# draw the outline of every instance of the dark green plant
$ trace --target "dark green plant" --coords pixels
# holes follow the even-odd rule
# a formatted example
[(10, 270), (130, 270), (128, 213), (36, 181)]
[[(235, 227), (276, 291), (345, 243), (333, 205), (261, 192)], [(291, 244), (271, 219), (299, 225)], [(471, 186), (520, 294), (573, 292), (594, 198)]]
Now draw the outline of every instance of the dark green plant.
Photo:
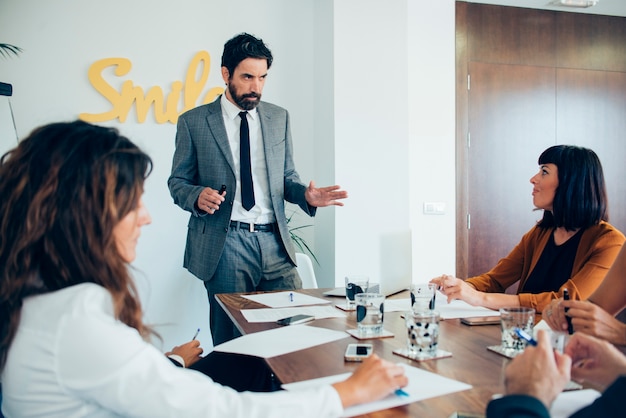
[(8, 57), (12, 55), (13, 55), (17, 56), (22, 50), (21, 48), (13, 45), (9, 44), (0, 43), (0, 54), (4, 57)]
[[(310, 225), (305, 225), (294, 227), (289, 227), (289, 231), (291, 238), (296, 246), (300, 249), (301, 252), (310, 254), (311, 256), (318, 265), (321, 265), (312, 250), (304, 239), (299, 235), (297, 231), (304, 228), (308, 228), (314, 226), (309, 224)], [(287, 217), (287, 224), (289, 225), (295, 213), (296, 212), (292, 212), (290, 216)]]

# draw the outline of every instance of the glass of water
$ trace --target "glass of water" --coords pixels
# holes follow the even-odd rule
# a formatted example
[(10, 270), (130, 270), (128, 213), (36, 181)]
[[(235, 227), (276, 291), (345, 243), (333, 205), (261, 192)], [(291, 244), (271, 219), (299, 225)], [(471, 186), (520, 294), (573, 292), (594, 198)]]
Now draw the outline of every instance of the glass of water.
[(435, 307), (436, 285), (431, 283), (420, 283), (422, 284), (412, 283), (410, 287), (411, 306), (413, 311), (418, 312), (433, 310)]
[(347, 308), (353, 310), (355, 307), (355, 296), (358, 294), (368, 292), (369, 284), (369, 277), (362, 275), (357, 275), (355, 276), (346, 276), (345, 279), (346, 304)]
[(375, 337), (383, 334), (384, 307), (385, 295), (378, 293), (361, 293), (356, 295), (355, 294), (356, 308), (357, 330), (359, 335), (365, 337)]
[(435, 357), (438, 349), (439, 327), (439, 313), (427, 310), (418, 312), (410, 311), (405, 313), (405, 320), (407, 331), (407, 350), (409, 357), (421, 360)]
[(501, 327), (501, 346), (503, 350), (513, 353), (520, 352), (524, 350), (526, 342), (517, 335), (515, 328), (519, 328), (532, 336), (535, 317), (535, 309), (527, 307), (508, 307), (500, 309)]

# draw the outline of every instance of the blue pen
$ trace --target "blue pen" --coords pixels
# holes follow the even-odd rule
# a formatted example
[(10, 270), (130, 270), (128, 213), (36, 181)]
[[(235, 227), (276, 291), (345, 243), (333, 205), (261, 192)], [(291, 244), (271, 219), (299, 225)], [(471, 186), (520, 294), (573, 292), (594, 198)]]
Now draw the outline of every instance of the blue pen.
[(198, 328), (194, 335), (192, 339), (192, 341), (196, 339), (197, 336), (200, 331), (200, 328)]
[(533, 346), (537, 346), (537, 341), (530, 335), (525, 331), (519, 328), (515, 328), (515, 331), (518, 336), (529, 344)]
[(293, 297), (293, 293), (291, 292), (289, 293), (290, 301), (292, 302), (294, 301)]
[(402, 389), (398, 389), (394, 392), (395, 394), (396, 395), (402, 397), (409, 397), (409, 394), (403, 390)]

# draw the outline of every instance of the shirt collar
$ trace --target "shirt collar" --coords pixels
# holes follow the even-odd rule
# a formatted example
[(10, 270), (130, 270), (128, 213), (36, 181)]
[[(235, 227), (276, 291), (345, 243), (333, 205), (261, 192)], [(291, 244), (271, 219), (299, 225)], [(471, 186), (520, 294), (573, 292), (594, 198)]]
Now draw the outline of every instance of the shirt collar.
[[(239, 117), (239, 113), (243, 111), (242, 110), (226, 98), (226, 94), (223, 94), (221, 98), (221, 104), (222, 110), (227, 116), (229, 120), (234, 120)], [(257, 115), (257, 108), (255, 107), (254, 109), (247, 111), (249, 115), (252, 119), (256, 119)]]

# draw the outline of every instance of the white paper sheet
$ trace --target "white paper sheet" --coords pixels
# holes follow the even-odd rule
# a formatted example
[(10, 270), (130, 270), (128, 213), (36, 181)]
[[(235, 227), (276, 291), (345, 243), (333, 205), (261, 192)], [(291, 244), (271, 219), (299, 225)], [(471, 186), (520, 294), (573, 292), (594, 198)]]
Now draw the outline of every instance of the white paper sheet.
[(556, 398), (550, 410), (550, 416), (553, 418), (565, 418), (570, 416), (578, 410), (592, 403), (595, 399), (601, 395), (598, 391), (591, 389), (582, 389), (584, 390), (579, 390), (563, 392)]
[(336, 331), (302, 324), (300, 325), (292, 325), (265, 331), (245, 335), (213, 347), (215, 351), (244, 354), (265, 358), (269, 358), (301, 350), (345, 338), (352, 338), (342, 331)]
[[(500, 316), (499, 311), (488, 309), (483, 307), (473, 306), (461, 300), (454, 300), (448, 304), (447, 297), (441, 293), (437, 291), (435, 303), (435, 311), (439, 312), (441, 319), (451, 319), (469, 317)], [(402, 311), (408, 311), (410, 306), (410, 301), (407, 297), (403, 299), (389, 299), (385, 301), (385, 312)]]
[(317, 306), (302, 306), (290, 308), (273, 308), (251, 309), (243, 309), (241, 312), (247, 321), (251, 323), (266, 322), (274, 322), (279, 319), (289, 317), (298, 314), (304, 314), (313, 316), (317, 319), (330, 318), (338, 317), (337, 318), (347, 317), (344, 313), (329, 305)]
[(439, 312), (442, 319), (452, 319), (468, 317), (498, 316), (500, 315), (499, 311), (477, 306), (473, 306), (461, 300), (454, 300), (449, 303), (447, 301), (447, 297), (441, 293), (437, 291), (435, 305), (435, 310)]
[(309, 305), (330, 304), (329, 300), (324, 299), (311, 296), (295, 291), (286, 291), (282, 292), (274, 292), (249, 295), (242, 295), (242, 297), (246, 298), (265, 305), (271, 308), (276, 308), (291, 307)]
[[(595, 401), (595, 399), (602, 395), (601, 393), (592, 389), (582, 389), (580, 390), (576, 390), (566, 391), (559, 394), (553, 403), (550, 409), (550, 417), (555, 418), (568, 418), (580, 409), (589, 405)], [(492, 399), (497, 399), (503, 396), (500, 394), (495, 394)]]
[[(343, 416), (348, 417), (365, 414), (371, 412), (395, 407), (434, 397), (445, 395), (451, 393), (469, 389), (473, 386), (451, 379), (408, 365), (399, 364), (405, 368), (405, 372), (409, 380), (409, 384), (403, 389), (409, 396), (400, 396), (393, 394), (381, 400), (351, 407), (346, 409)], [(288, 384), (281, 386), (287, 390), (300, 390), (319, 386), (332, 384), (346, 379), (351, 373), (337, 375)]]
[(402, 299), (389, 299), (385, 300), (384, 307), (385, 312), (393, 312), (397, 311), (401, 312), (405, 312), (410, 310), (410, 298), (404, 298)]

